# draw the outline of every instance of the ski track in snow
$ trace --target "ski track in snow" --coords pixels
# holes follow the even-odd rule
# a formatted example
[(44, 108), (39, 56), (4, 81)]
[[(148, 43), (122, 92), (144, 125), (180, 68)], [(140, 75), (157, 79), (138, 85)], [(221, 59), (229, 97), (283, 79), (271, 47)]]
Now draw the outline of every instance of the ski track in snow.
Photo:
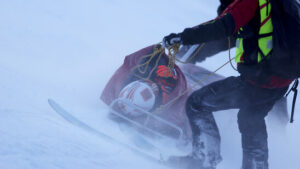
[[(199, 0), (175, 1), (157, 0), (148, 1), (94, 0), (62, 0), (58, 1), (42, 0), (12, 0), (8, 1), (0, 1), (0, 102), (0, 169), (107, 169), (122, 169), (126, 168), (161, 169), (165, 167), (149, 162), (126, 149), (109, 143), (73, 126), (66, 122), (53, 112), (47, 103), (47, 98), (54, 98), (77, 117), (96, 128), (116, 136), (121, 134), (116, 125), (106, 119), (107, 108), (99, 99), (100, 93), (114, 71), (122, 64), (124, 56), (144, 47), (161, 41), (162, 37), (172, 32), (179, 32), (186, 27), (193, 26), (215, 17), (218, 0), (211, 1)], [(297, 169), (300, 146), (300, 140), (299, 131), (300, 127), (299, 102), (298, 98), (295, 117), (295, 124), (288, 125), (285, 134), (276, 132), (275, 128), (269, 127), (270, 169)], [(236, 110), (215, 113), (221, 131), (223, 161), (217, 169), (239, 169), (241, 162), (241, 144), (236, 122)], [(222, 53), (199, 64), (213, 71), (227, 60), (227, 53)], [(224, 76), (237, 75), (229, 65), (220, 71)]]

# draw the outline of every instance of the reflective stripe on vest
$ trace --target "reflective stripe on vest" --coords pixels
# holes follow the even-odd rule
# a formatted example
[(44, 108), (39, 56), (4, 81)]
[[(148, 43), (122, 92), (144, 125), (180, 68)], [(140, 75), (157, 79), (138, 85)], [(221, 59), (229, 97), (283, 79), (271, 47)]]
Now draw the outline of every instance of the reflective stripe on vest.
[[(259, 0), (260, 14), (260, 22), (261, 24), (258, 37), (258, 45), (259, 49), (257, 61), (258, 63), (262, 61), (265, 57), (269, 57), (270, 52), (272, 51), (273, 45), (273, 35), (272, 37), (273, 27), (271, 17), (271, 5), (270, 0)], [(237, 38), (236, 45), (236, 54), (235, 61), (238, 63), (242, 63), (244, 62), (243, 57), (244, 52), (243, 43), (243, 38)], [(243, 30), (242, 27), (238, 33)]]

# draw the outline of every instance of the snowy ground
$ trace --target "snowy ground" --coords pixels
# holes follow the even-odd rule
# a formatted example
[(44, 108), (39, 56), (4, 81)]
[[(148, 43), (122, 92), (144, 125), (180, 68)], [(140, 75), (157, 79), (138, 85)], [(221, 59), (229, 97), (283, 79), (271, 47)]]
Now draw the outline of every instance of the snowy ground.
[[(105, 118), (107, 108), (98, 98), (105, 84), (116, 69), (123, 61), (123, 57), (141, 48), (161, 41), (163, 36), (172, 32), (179, 32), (186, 27), (195, 25), (215, 17), (218, 1), (192, 0), (181, 1), (177, 0), (170, 1), (162, 0), (143, 1), (133, 0), (129, 1), (111, 0), (16, 0), (6, 1), (2, 0), (0, 4), (0, 136), (0, 169), (81, 169), (86, 168), (93, 169), (154, 168), (158, 169), (163, 167), (145, 160), (137, 156), (130, 151), (99, 139), (67, 123), (51, 110), (47, 103), (47, 98), (53, 98), (60, 102), (78, 117), (99, 129), (109, 133), (118, 134), (114, 125)], [(300, 155), (300, 138), (299, 134), (300, 126), (299, 102), (298, 100), (295, 120), (295, 124), (288, 125), (285, 134), (279, 135), (274, 128), (269, 127), (270, 163), (270, 169), (297, 169), (297, 160)], [(241, 153), (238, 129), (236, 123), (236, 113), (226, 114), (217, 111), (217, 121), (221, 122), (220, 127), (222, 138), (222, 152), (224, 160), (217, 169), (239, 169), (241, 161)], [(212, 71), (227, 60), (227, 53), (223, 53), (200, 64)], [(218, 73), (226, 76), (236, 75), (229, 65)]]

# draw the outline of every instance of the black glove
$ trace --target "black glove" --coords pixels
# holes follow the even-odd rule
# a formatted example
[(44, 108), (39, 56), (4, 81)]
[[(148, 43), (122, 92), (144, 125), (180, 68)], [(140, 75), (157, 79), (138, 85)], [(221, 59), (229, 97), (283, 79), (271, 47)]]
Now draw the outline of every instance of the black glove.
[(162, 42), (162, 46), (165, 48), (168, 48), (176, 43), (180, 43), (181, 45), (181, 34), (170, 33), (172, 34), (169, 35), (164, 37)]

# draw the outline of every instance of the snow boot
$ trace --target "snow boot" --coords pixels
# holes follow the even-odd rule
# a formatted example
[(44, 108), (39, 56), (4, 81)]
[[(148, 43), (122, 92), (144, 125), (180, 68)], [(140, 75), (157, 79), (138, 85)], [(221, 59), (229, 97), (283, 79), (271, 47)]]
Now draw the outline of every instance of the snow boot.
[(212, 169), (216, 168), (217, 164), (219, 164), (222, 160), (222, 158), (220, 154), (220, 141), (219, 137), (216, 137), (212, 135), (202, 132), (199, 136), (195, 137), (194, 136), (193, 151), (193, 157), (197, 159), (199, 159), (203, 162), (202, 166), (204, 167), (202, 168)]
[(243, 160), (242, 169), (269, 169), (267, 159), (261, 158), (255, 158), (251, 155), (244, 153), (243, 158)]
[(219, 131), (215, 122), (213, 115), (211, 113), (204, 116), (195, 116), (190, 120), (193, 132), (193, 148), (192, 152), (194, 158), (199, 159), (203, 161), (203, 167), (210, 168), (208, 167), (214, 168), (218, 165), (217, 164), (221, 162), (222, 160), (220, 153), (220, 143), (221, 141)]
[(171, 156), (167, 161), (167, 165), (174, 169), (203, 169), (202, 165), (203, 163), (204, 162), (199, 159), (194, 158), (192, 155), (188, 155), (186, 156)]

